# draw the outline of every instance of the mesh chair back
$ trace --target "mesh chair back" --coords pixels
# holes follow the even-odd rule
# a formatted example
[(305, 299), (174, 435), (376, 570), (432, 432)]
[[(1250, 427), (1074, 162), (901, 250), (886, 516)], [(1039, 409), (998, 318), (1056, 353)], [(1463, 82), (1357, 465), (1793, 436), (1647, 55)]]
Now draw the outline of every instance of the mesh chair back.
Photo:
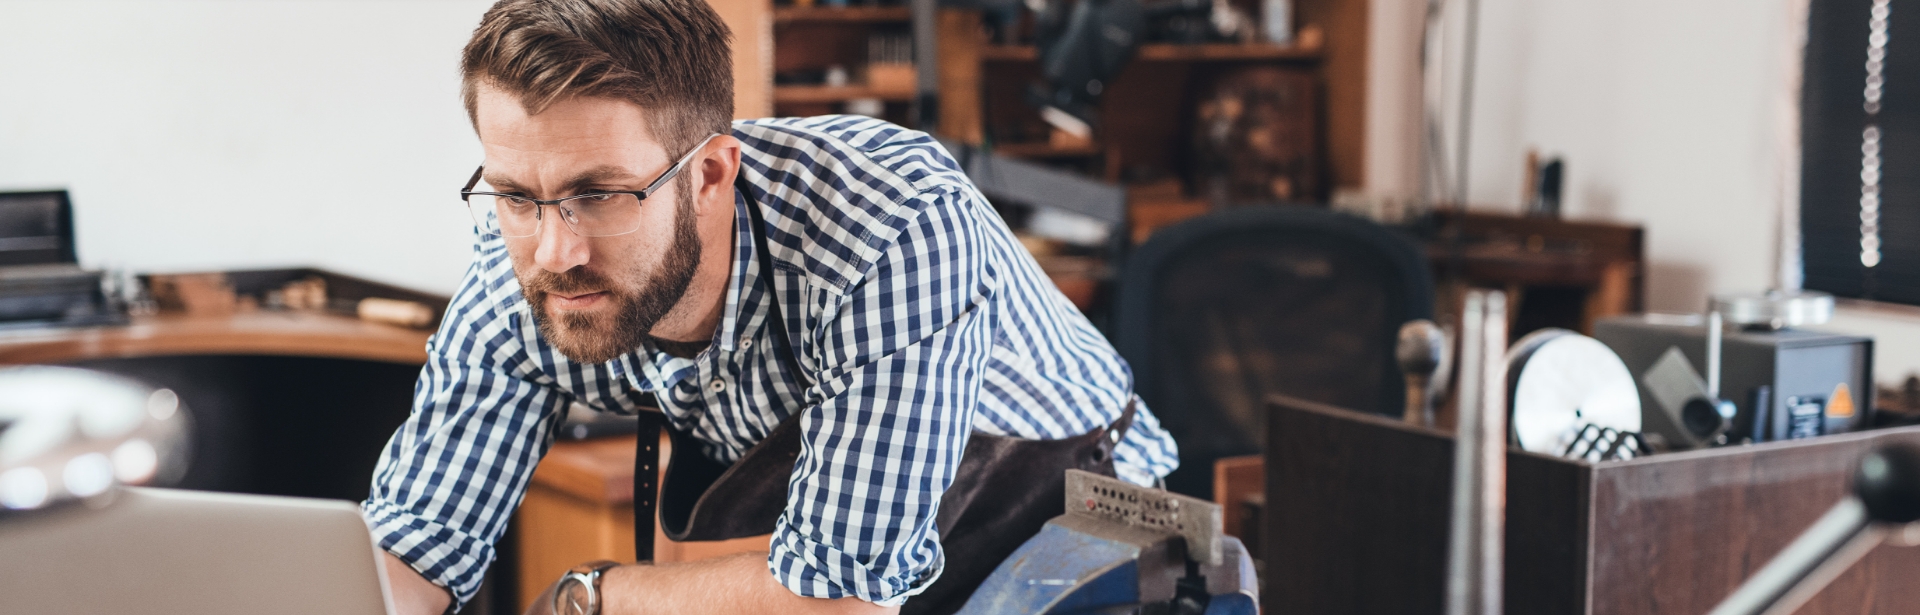
[(1180, 444), (1182, 465), (1167, 481), (1173, 491), (1209, 498), (1213, 461), (1221, 457), (1259, 453), (1264, 449), (1264, 397), (1277, 393), (1352, 409), (1398, 416), (1404, 403), (1404, 383), (1393, 357), (1398, 327), (1408, 320), (1431, 317), (1434, 291), (1426, 260), (1410, 239), (1368, 220), (1317, 209), (1290, 207), (1239, 209), (1206, 215), (1156, 232), (1128, 261), (1121, 282), (1116, 343), (1134, 371), (1136, 390)]

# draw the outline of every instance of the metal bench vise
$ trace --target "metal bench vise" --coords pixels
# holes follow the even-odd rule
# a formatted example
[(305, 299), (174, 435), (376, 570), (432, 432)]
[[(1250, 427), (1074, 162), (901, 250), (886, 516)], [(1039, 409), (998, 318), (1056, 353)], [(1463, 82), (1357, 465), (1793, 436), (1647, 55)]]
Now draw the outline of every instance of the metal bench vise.
[(1253, 563), (1239, 539), (1221, 534), (1221, 508), (1216, 504), (1077, 470), (1066, 471), (1066, 514), (1053, 519), (996, 568), (958, 613), (964, 615), (1101, 613), (1106, 614), (1254, 615), (1258, 613), (1258, 584)]

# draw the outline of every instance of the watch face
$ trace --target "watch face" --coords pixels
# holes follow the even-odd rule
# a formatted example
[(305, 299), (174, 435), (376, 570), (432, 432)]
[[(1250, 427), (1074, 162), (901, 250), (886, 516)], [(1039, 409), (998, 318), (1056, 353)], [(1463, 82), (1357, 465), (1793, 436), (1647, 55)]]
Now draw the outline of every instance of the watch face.
[(593, 602), (594, 602), (593, 589), (584, 579), (575, 575), (568, 575), (561, 583), (555, 597), (555, 611), (561, 615), (594, 615)]

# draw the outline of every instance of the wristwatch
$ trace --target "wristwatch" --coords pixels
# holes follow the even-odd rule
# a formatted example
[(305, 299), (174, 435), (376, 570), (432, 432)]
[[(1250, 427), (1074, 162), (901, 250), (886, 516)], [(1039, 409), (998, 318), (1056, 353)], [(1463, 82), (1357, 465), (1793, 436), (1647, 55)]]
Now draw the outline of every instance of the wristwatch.
[(621, 565), (616, 562), (603, 560), (582, 564), (573, 568), (560, 579), (553, 596), (552, 612), (558, 615), (600, 615), (604, 603), (600, 588), (600, 582), (605, 570)]

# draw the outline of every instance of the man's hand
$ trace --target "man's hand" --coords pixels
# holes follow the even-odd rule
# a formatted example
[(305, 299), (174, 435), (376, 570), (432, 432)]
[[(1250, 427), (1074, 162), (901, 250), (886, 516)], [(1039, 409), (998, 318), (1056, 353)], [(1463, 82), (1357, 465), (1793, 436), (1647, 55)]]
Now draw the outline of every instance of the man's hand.
[(691, 562), (657, 565), (627, 565), (608, 570), (602, 580), (602, 589), (607, 601), (603, 611), (604, 615), (648, 615), (666, 613), (803, 615), (820, 614), (897, 615), (899, 607), (883, 607), (854, 598), (833, 600), (799, 597), (777, 582), (767, 569), (767, 554), (759, 551)]
[(452, 602), (451, 594), (445, 589), (427, 580), (406, 563), (392, 554), (382, 551), (382, 561), (396, 615), (442, 615)]

